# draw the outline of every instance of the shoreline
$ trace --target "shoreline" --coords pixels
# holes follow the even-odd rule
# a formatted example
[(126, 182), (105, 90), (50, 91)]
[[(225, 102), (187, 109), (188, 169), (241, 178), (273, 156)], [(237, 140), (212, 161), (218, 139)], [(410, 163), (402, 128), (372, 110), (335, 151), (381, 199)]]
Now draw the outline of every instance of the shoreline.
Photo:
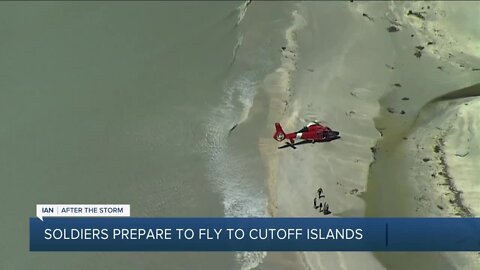
[(457, 207), (461, 211), (455, 214), (464, 217), (475, 217), (472, 213), (464, 204), (464, 200), (462, 197), (463, 192), (458, 190), (455, 184), (453, 176), (450, 174), (447, 161), (446, 160), (445, 145), (443, 137), (437, 140), (439, 147), (439, 155), (440, 165), (442, 169), (443, 175), (450, 191), (454, 194), (454, 200), (449, 202)]
[[(285, 130), (292, 130), (311, 120), (318, 120), (341, 133), (342, 139), (328, 143), (302, 146), (301, 151), (288, 149), (278, 151), (269, 136), (260, 140), (262, 155), (268, 170), (269, 212), (272, 216), (307, 216), (329, 218), (315, 212), (310, 203), (317, 188), (323, 187), (334, 216), (410, 216), (441, 215), (442, 211), (454, 212), (454, 206), (448, 207), (449, 197), (465, 211), (460, 200), (462, 195), (453, 182), (448, 184), (450, 195), (441, 195), (446, 192), (444, 186), (437, 185), (439, 177), (429, 187), (426, 183), (418, 186), (409, 179), (425, 178), (435, 171), (452, 177), (447, 156), (443, 160), (443, 166), (422, 155), (428, 154), (426, 143), (410, 138), (417, 116), (424, 106), (434, 98), (475, 83), (475, 74), (455, 64), (469, 59), (473, 61), (467, 66), (475, 66), (475, 60), (466, 56), (459, 57), (450, 64), (446, 44), (438, 42), (423, 51), (421, 43), (432, 36), (422, 36), (422, 26), (404, 11), (411, 7), (410, 3), (306, 3), (296, 6), (308, 25), (297, 34), (300, 51), (289, 52), (300, 57), (290, 72), (286, 72), (288, 79), (283, 81), (274, 76), (266, 79), (267, 91), (270, 103), (267, 123), (281, 122)], [(377, 253), (357, 253), (344, 256), (342, 252), (326, 253), (299, 253), (305, 269), (327, 269), (341, 265), (345, 268), (352, 267), (362, 267), (370, 269), (382, 269), (388, 266), (435, 266), (439, 269), (464, 266), (468, 263), (462, 254), (419, 253), (413, 254), (396, 253), (384, 255)], [(325, 24), (338, 26), (336, 33), (329, 32)], [(397, 25), (399, 33), (387, 31), (389, 25)], [(389, 15), (394, 15), (395, 20), (388, 20)], [(448, 151), (443, 146), (442, 151), (446, 156)], [(411, 178), (411, 166), (416, 166)], [(404, 158), (410, 152), (412, 159)], [(416, 158), (420, 152), (423, 158)]]
[[(292, 100), (293, 93), (290, 84), (292, 74), (296, 69), (297, 53), (297, 45), (294, 37), (296, 32), (304, 26), (304, 22), (297, 12), (297, 10), (293, 10), (291, 14), (293, 18), (292, 25), (286, 29), (285, 36), (286, 46), (282, 47), (281, 59), (281, 63), (280, 67), (276, 69), (274, 73), (269, 74), (264, 80), (262, 88), (267, 96), (268, 102), (267, 124), (275, 122), (284, 117)], [(268, 205), (268, 212), (272, 217), (276, 216), (277, 202), (275, 189), (276, 185), (278, 156), (275, 151), (277, 146), (272, 143), (269, 135), (266, 139), (260, 139), (259, 146), (263, 159), (267, 163), (268, 173), (267, 184), (269, 196)], [(269, 125), (266, 130), (271, 131), (271, 127)], [(289, 127), (286, 123), (284, 126)]]
[[(459, 150), (456, 142), (452, 142), (448, 136), (457, 137), (457, 132), (453, 131), (459, 120), (458, 111), (471, 101), (461, 99), (454, 102), (450, 101), (433, 102), (422, 109), (413, 127), (397, 145), (385, 145), (381, 139), (377, 145), (378, 150), (376, 162), (372, 163), (371, 177), (387, 182), (390, 189), (384, 190), (385, 196), (372, 197), (372, 185), (367, 196), (367, 202), (370, 198), (368, 216), (390, 216), (423, 217), (427, 216), (439, 217), (446, 216), (471, 217), (475, 216), (468, 205), (478, 205), (477, 201), (468, 201), (464, 196), (465, 184), (460, 186), (459, 177), (463, 177), (467, 183), (474, 183), (467, 167), (451, 166), (451, 158), (456, 156)], [(453, 252), (433, 253), (376, 253), (377, 257), (385, 264), (395, 263), (398, 267), (428, 267), (433, 265), (436, 269), (469, 268), (475, 268), (480, 264), (479, 257), (473, 252)], [(372, 210), (372, 205), (383, 205), (383, 208)], [(393, 166), (384, 168), (387, 164), (396, 164)], [(374, 186), (374, 191), (378, 192), (379, 188)], [(461, 174), (467, 169), (466, 176)], [(453, 153), (449, 147), (456, 149)], [(393, 189), (400, 194), (392, 193)], [(464, 156), (463, 151), (459, 156)], [(456, 173), (455, 168), (460, 168)]]
[[(364, 211), (364, 204), (360, 196), (365, 191), (369, 165), (372, 157), (368, 145), (373, 146), (379, 135), (374, 126), (372, 118), (379, 111), (375, 101), (380, 97), (380, 89), (369, 89), (367, 79), (363, 83), (366, 87), (351, 89), (335, 78), (346, 68), (347, 55), (357, 41), (369, 43), (369, 37), (361, 38), (358, 34), (352, 39), (346, 33), (341, 37), (347, 41), (341, 46), (331, 46), (336, 53), (327, 50), (319, 56), (315, 56), (321, 49), (315, 49), (315, 44), (306, 44), (308, 30), (321, 22), (311, 20), (321, 20), (310, 9), (327, 13), (331, 10), (350, 16), (349, 2), (343, 4), (301, 3), (292, 14), (294, 22), (286, 33), (287, 45), (282, 50), (282, 67), (266, 78), (264, 85), (269, 100), (268, 123), (280, 122), (285, 130), (292, 130), (302, 125), (302, 121), (319, 120), (324, 122), (332, 128), (341, 130), (342, 139), (329, 143), (302, 146), (302, 151), (289, 149), (277, 150), (279, 144), (271, 140), (271, 134), (260, 141), (260, 145), (269, 176), (267, 182), (269, 193), (269, 213), (273, 216), (309, 217), (362, 216)], [(370, 269), (384, 269), (369, 252), (350, 253), (338, 252), (332, 253), (310, 252), (298, 252), (295, 260), (304, 269), (331, 269), (342, 265), (346, 267), (362, 267)], [(331, 206), (334, 210), (330, 216), (320, 216), (311, 204), (316, 191), (319, 187), (323, 188)], [(301, 51), (297, 52), (297, 45), (289, 41), (289, 36), (298, 38)], [(314, 41), (322, 44), (324, 39), (321, 32)], [(330, 65), (324, 64), (325, 60), (335, 67), (331, 70), (324, 70)], [(335, 14), (329, 13), (330, 19), (340, 20)], [(387, 73), (382, 64), (377, 70)], [(268, 262), (273, 256), (268, 254), (264, 262)], [(329, 95), (328, 99), (319, 98), (322, 94)], [(339, 53), (341, 58), (330, 58)], [(338, 113), (337, 103), (343, 111)], [(364, 19), (355, 16), (354, 21)], [(347, 72), (356, 72), (354, 67)], [(303, 28), (307, 20), (309, 25)], [(335, 168), (344, 168), (339, 172)], [(324, 5), (329, 10), (323, 11)], [(266, 127), (270, 132), (273, 127)], [(297, 54), (301, 54), (297, 62)], [(334, 36), (338, 33), (329, 33)]]

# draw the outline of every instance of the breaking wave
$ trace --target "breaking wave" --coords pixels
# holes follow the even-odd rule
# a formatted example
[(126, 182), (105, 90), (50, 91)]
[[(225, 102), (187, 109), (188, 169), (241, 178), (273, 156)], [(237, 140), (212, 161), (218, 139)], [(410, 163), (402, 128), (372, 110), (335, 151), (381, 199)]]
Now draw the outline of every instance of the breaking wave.
[[(254, 98), (257, 92), (258, 84), (251, 78), (254, 76), (243, 75), (238, 78), (229, 86), (225, 87), (224, 95), (220, 104), (213, 111), (207, 127), (206, 142), (208, 150), (210, 176), (214, 184), (214, 188), (222, 195), (225, 216), (230, 217), (251, 217), (266, 216), (267, 197), (263, 190), (262, 182), (257, 179), (251, 179), (247, 165), (248, 157), (246, 154), (235, 149), (228, 144), (228, 135), (233, 122), (239, 124), (248, 119), (249, 113), (252, 107)], [(259, 265), (267, 254), (263, 252), (242, 252), (236, 254), (236, 258), (240, 262), (242, 269), (251, 269)]]
[[(261, 53), (252, 61), (242, 61), (241, 64), (249, 63), (250, 70), (234, 77), (225, 84), (220, 103), (212, 110), (207, 126), (205, 141), (209, 163), (209, 175), (215, 189), (222, 198), (225, 216), (230, 217), (268, 217), (268, 195), (265, 190), (265, 179), (256, 179), (257, 175), (251, 169), (252, 155), (248, 150), (241, 149), (233, 143), (233, 136), (229, 136), (230, 130), (234, 127), (242, 128), (242, 123), (246, 122), (249, 118), (255, 97), (261, 84), (263, 85), (266, 75), (271, 73), (272, 63), (268, 54), (263, 54), (261, 46), (256, 46), (259, 50), (255, 52), (249, 51), (246, 57)], [(295, 41), (295, 31), (304, 26), (305, 21), (295, 10), (292, 14), (293, 20), (292, 24), (284, 33), (289, 51), (284, 51), (281, 56), (281, 61), (280, 73), (286, 73), (289, 81), (290, 73), (295, 70), (297, 45)], [(235, 254), (242, 270), (249, 270), (259, 266), (267, 254), (266, 252), (240, 252)], [(238, 32), (236, 44), (233, 48), (233, 64), (237, 64), (234, 60), (242, 55), (239, 48), (243, 45), (244, 35)], [(245, 1), (238, 9), (238, 15), (237, 26), (243, 20), (249, 1)]]
[(230, 86), (225, 88), (224, 95), (220, 104), (213, 111), (207, 127), (206, 142), (211, 165), (211, 176), (216, 188), (220, 191), (223, 196), (223, 200), (225, 215), (234, 217), (261, 216), (265, 215), (265, 206), (265, 196), (256, 182), (246, 176), (247, 168), (245, 168), (244, 154), (228, 145), (228, 135), (233, 123), (240, 124), (247, 119), (258, 87), (258, 83), (254, 82), (248, 76), (244, 75), (235, 80)]

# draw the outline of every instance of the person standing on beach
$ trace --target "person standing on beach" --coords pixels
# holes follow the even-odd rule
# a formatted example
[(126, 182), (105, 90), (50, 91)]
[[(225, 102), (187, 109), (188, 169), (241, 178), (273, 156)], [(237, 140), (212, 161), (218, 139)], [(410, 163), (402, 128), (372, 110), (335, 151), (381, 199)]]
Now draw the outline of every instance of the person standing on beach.
[(320, 214), (321, 213), (324, 213), (322, 214), (327, 215), (331, 214), (331, 211), (329, 210), (329, 206), (326, 202), (324, 203), (320, 202), (318, 205), (318, 200), (322, 200), (320, 199), (325, 198), (325, 195), (321, 195), (323, 194), (323, 190), (322, 188), (318, 188), (317, 193), (317, 197), (314, 197), (313, 205), (314, 209), (318, 210)]
[(320, 207), (318, 206), (317, 205), (317, 199), (315, 196), (313, 203), (313, 205), (314, 209), (318, 209)]
[(324, 189), (320, 188), (317, 190), (318, 196), (318, 198), (321, 199), (321, 198), (326, 196), (322, 195), (323, 191), (323, 190)]
[(331, 211), (329, 211), (329, 206), (326, 202), (324, 206), (323, 213), (324, 215), (328, 215), (331, 214)]

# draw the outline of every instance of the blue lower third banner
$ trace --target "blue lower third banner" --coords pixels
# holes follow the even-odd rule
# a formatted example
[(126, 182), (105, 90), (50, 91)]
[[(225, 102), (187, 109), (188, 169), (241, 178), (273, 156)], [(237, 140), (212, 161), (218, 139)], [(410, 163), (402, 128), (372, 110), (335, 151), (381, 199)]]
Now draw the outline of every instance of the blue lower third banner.
[(37, 218), (30, 218), (30, 251), (37, 251), (480, 251), (480, 218), (151, 218), (120, 217), (116, 218), (44, 218), (44, 222)]

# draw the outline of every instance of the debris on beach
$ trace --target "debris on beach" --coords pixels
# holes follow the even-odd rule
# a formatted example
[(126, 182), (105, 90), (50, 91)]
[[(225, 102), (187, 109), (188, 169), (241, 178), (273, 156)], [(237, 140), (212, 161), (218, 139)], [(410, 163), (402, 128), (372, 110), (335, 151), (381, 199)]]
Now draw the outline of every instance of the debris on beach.
[(393, 25), (392, 25), (386, 29), (388, 30), (386, 31), (391, 32), (398, 32), (400, 29), (397, 27)]
[(415, 47), (415, 48), (421, 51), (424, 49), (424, 46), (419, 46), (421, 45)]
[(374, 19), (367, 14), (365, 13), (363, 13), (362, 16), (365, 17), (371, 21), (374, 21)]
[(378, 127), (377, 129), (381, 136), (383, 137), (383, 131), (387, 129), (385, 128)]
[[(392, 114), (397, 113), (397, 112), (393, 107), (389, 107), (385, 109), (387, 110), (387, 111)], [(403, 115), (404, 114), (407, 112), (403, 110), (402, 109), (399, 113)]]
[(418, 58), (420, 58), (422, 55), (421, 51), (419, 50), (418, 50), (413, 54)]
[(235, 124), (229, 131), (230, 134), (238, 125), (239, 124)]
[(425, 18), (422, 14), (422, 13), (425, 14), (427, 13), (425, 12), (414, 12), (411, 10), (409, 10), (407, 14), (407, 15), (416, 17), (422, 20), (425, 20)]
[(348, 115), (349, 117), (355, 114), (355, 111), (350, 111), (345, 113), (347, 117)]

